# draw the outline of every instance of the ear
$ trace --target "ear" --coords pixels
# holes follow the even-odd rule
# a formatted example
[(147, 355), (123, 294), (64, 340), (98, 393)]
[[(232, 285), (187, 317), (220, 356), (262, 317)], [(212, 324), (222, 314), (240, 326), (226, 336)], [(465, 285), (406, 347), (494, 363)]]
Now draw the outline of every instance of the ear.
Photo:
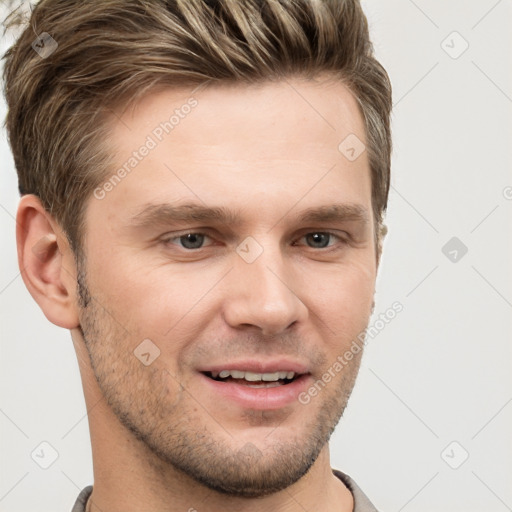
[(56, 325), (64, 328), (71, 329), (79, 325), (76, 295), (76, 270), (75, 259), (66, 236), (58, 224), (42, 205), (38, 197), (29, 194), (22, 197), (18, 206), (16, 236), (17, 242), (18, 262), (23, 280), (28, 290), (40, 307), (47, 318)]

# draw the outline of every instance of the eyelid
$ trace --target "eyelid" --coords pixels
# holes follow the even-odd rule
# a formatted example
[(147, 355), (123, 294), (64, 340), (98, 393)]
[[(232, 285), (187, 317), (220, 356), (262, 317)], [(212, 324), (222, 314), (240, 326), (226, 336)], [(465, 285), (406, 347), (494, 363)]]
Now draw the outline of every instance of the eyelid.
[[(340, 232), (329, 230), (315, 229), (317, 230), (307, 230), (296, 239), (299, 240), (310, 234), (318, 234), (318, 233), (331, 235), (336, 238), (339, 242), (344, 243), (348, 243), (350, 239), (350, 235), (346, 232)], [(334, 247), (335, 244), (329, 245), (323, 248), (318, 249), (328, 249)], [(314, 247), (308, 247), (315, 250)], [(340, 233), (342, 233), (346, 236), (344, 236)]]
[[(170, 243), (174, 245), (179, 245), (173, 243), (173, 241), (189, 234), (200, 235), (204, 236), (207, 239), (213, 240), (213, 238), (203, 230), (204, 231), (196, 230), (189, 230), (191, 229), (180, 232), (169, 233), (160, 237), (161, 242)], [(200, 247), (196, 251), (205, 247), (210, 245)], [(190, 251), (192, 249), (187, 249)], [(185, 249), (187, 248), (182, 248)]]
[[(344, 231), (340, 231), (325, 229), (315, 229), (307, 228), (302, 230), (300, 235), (296, 237), (292, 244), (293, 246), (298, 241), (310, 234), (320, 233), (327, 234), (335, 238), (342, 243), (348, 243), (351, 239), (351, 235)], [(161, 242), (170, 243), (174, 245), (180, 245), (172, 242), (188, 234), (202, 235), (211, 241), (215, 238), (207, 232), (210, 230), (206, 228), (198, 228), (197, 230), (191, 229), (176, 232), (168, 233), (160, 237)], [(311, 249), (327, 249), (332, 247), (336, 244), (326, 246), (325, 248), (318, 248), (310, 247), (304, 244)], [(211, 243), (194, 250), (196, 251), (214, 245)], [(192, 251), (192, 248), (187, 250)]]

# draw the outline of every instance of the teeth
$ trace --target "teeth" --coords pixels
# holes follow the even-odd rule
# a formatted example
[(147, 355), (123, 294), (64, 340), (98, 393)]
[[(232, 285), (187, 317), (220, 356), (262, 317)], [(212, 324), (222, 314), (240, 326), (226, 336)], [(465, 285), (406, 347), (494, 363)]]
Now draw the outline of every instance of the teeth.
[[(245, 378), (245, 380), (252, 382), (261, 381), (263, 376), (262, 374), (259, 374), (251, 372), (233, 372), (233, 377), (236, 378)], [(234, 373), (241, 374), (240, 377), (235, 377)], [(276, 379), (272, 379), (270, 380), (274, 380)], [(266, 374), (269, 375), (271, 374)]]
[(247, 387), (254, 388), (258, 389), (265, 388), (279, 387), (281, 385), (277, 382), (271, 382), (263, 385), (259, 384), (259, 385), (252, 384), (247, 385)]
[(269, 381), (269, 382), (278, 380), (284, 378), (280, 376), (285, 372), (274, 372), (276, 373), (271, 373), (261, 374), (261, 380), (265, 381)]
[(250, 382), (258, 382), (260, 381), (273, 382), (284, 379), (293, 379), (295, 375), (294, 371), (286, 372), (286, 371), (270, 373), (261, 373), (247, 372), (235, 370), (223, 370), (220, 372), (211, 372), (213, 379), (218, 377), (223, 379), (230, 376), (236, 379), (244, 379)]

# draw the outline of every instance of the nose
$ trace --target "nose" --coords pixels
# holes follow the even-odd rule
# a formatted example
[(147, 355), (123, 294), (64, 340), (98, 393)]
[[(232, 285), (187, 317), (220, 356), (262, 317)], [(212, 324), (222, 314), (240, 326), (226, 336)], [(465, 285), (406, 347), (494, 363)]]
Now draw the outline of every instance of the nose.
[(293, 272), (278, 250), (271, 252), (267, 249), (251, 264), (236, 256), (234, 269), (229, 274), (229, 282), (227, 287), (223, 310), (225, 321), (232, 327), (238, 329), (242, 328), (255, 327), (259, 329), (262, 335), (270, 336), (282, 333), (296, 324), (302, 323), (308, 317), (308, 309), (300, 298), (300, 291), (297, 284), (293, 282)]

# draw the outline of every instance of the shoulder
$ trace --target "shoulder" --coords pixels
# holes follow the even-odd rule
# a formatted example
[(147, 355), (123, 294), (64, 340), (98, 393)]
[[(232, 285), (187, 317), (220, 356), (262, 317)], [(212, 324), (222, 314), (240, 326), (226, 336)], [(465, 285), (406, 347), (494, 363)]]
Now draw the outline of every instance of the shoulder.
[(354, 502), (354, 512), (378, 512), (374, 505), (370, 501), (369, 499), (351, 477), (344, 473), (338, 470), (332, 469), (333, 473), (342, 481), (351, 492), (353, 496)]
[(92, 492), (94, 486), (90, 485), (89, 485), (82, 490), (78, 496), (76, 501), (71, 511), (72, 512), (85, 512), (85, 509), (87, 501)]

